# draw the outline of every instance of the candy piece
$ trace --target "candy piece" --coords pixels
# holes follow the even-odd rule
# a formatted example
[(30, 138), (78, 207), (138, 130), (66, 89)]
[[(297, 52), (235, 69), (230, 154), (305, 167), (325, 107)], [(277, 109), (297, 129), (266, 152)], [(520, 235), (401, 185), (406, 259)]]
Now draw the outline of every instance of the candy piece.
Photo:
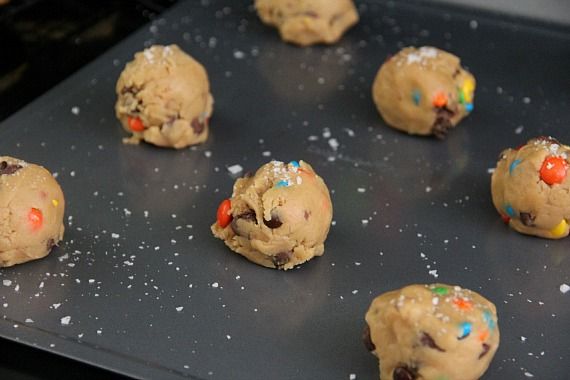
[(565, 235), (568, 228), (568, 223), (564, 218), (559, 224), (550, 231), (554, 238), (555, 237), (560, 237)]
[(52, 199), (52, 203), (54, 207), (57, 207), (59, 204), (58, 200), (54, 199)]
[(511, 218), (509, 216), (501, 214), (501, 218), (505, 224), (508, 224), (509, 223)]
[(289, 186), (289, 184), (287, 180), (281, 180), (274, 186), (277, 188), (285, 187)]
[(432, 289), (430, 290), (434, 293), (440, 295), (447, 295), (449, 292), (448, 288), (440, 286), (439, 286)]
[(466, 103), (465, 106), (466, 111), (468, 112), (472, 112), (474, 108), (474, 104), (472, 103)]
[(548, 156), (544, 161), (540, 170), (540, 178), (546, 183), (550, 185), (559, 184), (563, 182), (566, 177), (567, 170), (568, 164), (564, 158), (559, 156)]
[(289, 164), (295, 168), (299, 168), (300, 166), (300, 164), (296, 161), (291, 161)]
[(36, 208), (31, 208), (28, 214), (28, 219), (33, 230), (37, 230), (41, 228), (43, 223), (43, 216), (42, 211)]
[(464, 339), (470, 335), (472, 331), (472, 323), (468, 322), (462, 322), (459, 327), (460, 327), (461, 333), (460, 331), (460, 336), (457, 338), (460, 340)]
[(478, 338), (481, 342), (483, 342), (487, 340), (489, 336), (489, 330), (485, 329), (486, 330), (483, 330), (479, 333)]
[(220, 227), (224, 228), (229, 225), (232, 220), (232, 217), (230, 213), (231, 207), (231, 202), (229, 199), (225, 199), (227, 200), (222, 201), (218, 208), (217, 213), (217, 221)]
[(128, 116), (128, 123), (129, 127), (132, 131), (139, 132), (144, 131), (145, 127), (140, 118)]
[(489, 310), (485, 310), (483, 313), (483, 318), (490, 330), (494, 330), (496, 326), (496, 323), (490, 311)]
[(447, 96), (444, 92), (437, 92), (434, 97), (432, 103), (435, 107), (440, 108), (442, 108), (446, 106), (448, 101)]
[(523, 161), (520, 159), (515, 159), (509, 166), (509, 174), (512, 174), (513, 170)]
[(457, 298), (453, 300), (453, 302), (460, 310), (469, 311), (471, 310), (473, 306), (472, 302), (464, 298)]
[(505, 205), (505, 212), (506, 212), (508, 216), (512, 218), (516, 216), (516, 214), (513, 208), (510, 204), (506, 204), (508, 205)]
[(414, 90), (412, 93), (412, 101), (413, 101), (415, 105), (419, 105), (420, 103), (421, 98), (421, 94), (419, 90)]
[(473, 97), (473, 93), (475, 88), (475, 84), (474, 82), (470, 80), (466, 80), (463, 85), (462, 91), (464, 95), (465, 102), (468, 103), (472, 103)]

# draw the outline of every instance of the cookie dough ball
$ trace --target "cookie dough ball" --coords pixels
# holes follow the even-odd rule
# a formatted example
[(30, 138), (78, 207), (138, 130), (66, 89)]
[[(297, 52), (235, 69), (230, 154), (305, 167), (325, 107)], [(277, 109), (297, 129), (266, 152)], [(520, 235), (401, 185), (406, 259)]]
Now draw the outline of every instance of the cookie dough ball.
[(328, 188), (308, 163), (293, 161), (287, 164), (277, 161), (271, 161), (260, 168), (254, 175), (238, 179), (234, 185), (232, 197), (222, 202), (218, 208), (217, 221), (211, 227), (213, 234), (224, 241), (229, 248), (257, 264), (267, 267), (287, 270), (324, 253), (324, 242), (329, 230), (332, 218), (332, 206)]
[(491, 188), (493, 204), (506, 223), (520, 233), (553, 239), (565, 238), (569, 234), (570, 204), (570, 179), (568, 175), (570, 147), (562, 144), (552, 137), (538, 137), (527, 142), (527, 144), (515, 149), (507, 149), (501, 153), (497, 166), (492, 175)]
[(425, 135), (434, 135), (441, 139), (467, 115), (473, 110), (475, 79), (471, 74), (461, 67), (459, 58), (452, 54), (432, 47), (407, 47), (388, 59), (381, 67), (374, 81), (372, 91), (373, 98), (377, 108), (386, 123), (392, 127), (410, 134)]
[(12, 157), (2, 156), (0, 160), (0, 267), (6, 267), (45, 257), (58, 242), (63, 238), (64, 228), (63, 222), (64, 210), (64, 198), (61, 188), (50, 172), (38, 165), (30, 164)]
[(495, 306), (482, 296), (470, 290), (443, 284), (411, 285), (398, 290), (387, 292), (374, 299), (365, 317), (367, 324), (364, 337), (366, 347), (380, 359), (380, 380), (472, 380), (479, 379), (487, 369), (498, 347), (500, 337)]
[(184, 52), (176, 45), (162, 46), (156, 45), (135, 54), (134, 60), (128, 63), (120, 76), (116, 85), (117, 101), (115, 107), (116, 115), (125, 130), (132, 133), (132, 137), (124, 141), (128, 143), (137, 143), (141, 140), (161, 147), (182, 148), (203, 142), (207, 139), (209, 119), (212, 113), (213, 101), (206, 72), (203, 66)]
[(283, 40), (289, 42), (304, 46), (320, 43), (332, 44), (339, 40), (345, 31), (357, 22), (359, 17), (352, 0), (256, 0), (255, 5), (258, 15), (265, 24), (277, 27)]

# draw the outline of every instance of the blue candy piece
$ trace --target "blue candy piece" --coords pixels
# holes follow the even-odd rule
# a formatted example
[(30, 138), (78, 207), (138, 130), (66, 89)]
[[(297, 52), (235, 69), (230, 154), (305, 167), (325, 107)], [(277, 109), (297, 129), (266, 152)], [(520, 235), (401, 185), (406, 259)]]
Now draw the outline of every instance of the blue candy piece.
[(412, 99), (415, 105), (419, 105), (421, 98), (421, 92), (420, 94), (419, 90), (414, 90), (412, 93)]
[(460, 336), (457, 338), (460, 340), (464, 339), (469, 336), (472, 331), (472, 324), (469, 322), (461, 322), (459, 326), (461, 331)]
[(473, 103), (466, 103), (465, 106), (466, 111), (468, 112), (472, 112), (474, 108), (474, 107)]
[(511, 205), (510, 204), (506, 204), (508, 205), (505, 205), (505, 211), (509, 217), (514, 218), (516, 215), (515, 211)]
[(523, 161), (520, 159), (516, 159), (510, 164), (509, 169), (509, 174), (512, 174), (513, 170)]
[(490, 330), (494, 330), (495, 326), (496, 328), (496, 323), (490, 311), (489, 310), (485, 310), (483, 313), (483, 318)]
[(299, 168), (300, 166), (300, 164), (296, 161), (291, 161), (289, 164), (296, 168)]
[(275, 186), (276, 188), (287, 187), (289, 186), (289, 184), (287, 180), (280, 180)]

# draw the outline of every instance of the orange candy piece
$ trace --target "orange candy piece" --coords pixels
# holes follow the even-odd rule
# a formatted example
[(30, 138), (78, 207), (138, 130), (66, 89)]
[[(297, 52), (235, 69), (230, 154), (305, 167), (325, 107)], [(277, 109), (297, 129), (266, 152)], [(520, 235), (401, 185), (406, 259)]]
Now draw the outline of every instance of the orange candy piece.
[(128, 116), (128, 123), (129, 127), (132, 131), (139, 132), (143, 131), (145, 128), (140, 118)]
[(558, 184), (562, 183), (566, 177), (568, 165), (566, 161), (563, 157), (555, 156), (549, 156), (544, 160), (539, 172), (542, 180), (549, 185)]
[(447, 97), (445, 93), (440, 91), (436, 93), (432, 101), (432, 103), (435, 107), (440, 108), (444, 107), (446, 106), (448, 101)]
[(36, 208), (31, 208), (29, 212), (28, 213), (28, 220), (33, 230), (37, 230), (41, 228), (43, 223), (43, 215), (42, 211)]
[(486, 329), (482, 331), (478, 334), (478, 339), (482, 342), (486, 341), (489, 336), (489, 330)]
[(466, 299), (462, 298), (457, 298), (453, 300), (453, 303), (461, 310), (467, 311), (471, 310), (473, 306), (472, 302)]
[(229, 225), (233, 218), (232, 217), (230, 213), (231, 207), (231, 202), (229, 199), (225, 199), (227, 200), (222, 201), (219, 206), (217, 212), (217, 222), (220, 227), (224, 228), (228, 225)]

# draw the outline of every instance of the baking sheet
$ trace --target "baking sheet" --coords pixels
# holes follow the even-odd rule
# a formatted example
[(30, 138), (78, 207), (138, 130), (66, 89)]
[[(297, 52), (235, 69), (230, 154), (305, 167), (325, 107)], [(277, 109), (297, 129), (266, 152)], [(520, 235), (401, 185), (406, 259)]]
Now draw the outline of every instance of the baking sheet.
[[(248, 1), (213, 0), (181, 3), (0, 125), (0, 152), (45, 165), (57, 174), (67, 199), (65, 242), (44, 260), (0, 270), (0, 336), (139, 378), (246, 379), (377, 379), (377, 361), (360, 342), (364, 314), (375, 295), (412, 283), (446, 282), (478, 291), (497, 304), (502, 338), (500, 348), (484, 379), (565, 378), (570, 371), (570, 293), (561, 293), (560, 286), (568, 283), (568, 240), (552, 241), (519, 235), (504, 225), (491, 205), (489, 168), (493, 168), (500, 151), (543, 133), (569, 143), (570, 30), (441, 6), (375, 1), (359, 1), (361, 20), (337, 45), (299, 48), (281, 43), (275, 30), (262, 26)], [(251, 171), (273, 158), (285, 161), (303, 159), (311, 163), (331, 189), (335, 213), (324, 256), (288, 272), (264, 269), (232, 253), (208, 231), (219, 202), (230, 194), (234, 180), (226, 168), (236, 163)], [(123, 133), (113, 113), (115, 80), (135, 52), (153, 43), (177, 43), (207, 67), (215, 100), (210, 137), (205, 145), (180, 151), (121, 144)], [(477, 78), (476, 110), (443, 141), (405, 135), (384, 126), (372, 103), (369, 88), (382, 60), (406, 45), (433, 45), (456, 53)]]

